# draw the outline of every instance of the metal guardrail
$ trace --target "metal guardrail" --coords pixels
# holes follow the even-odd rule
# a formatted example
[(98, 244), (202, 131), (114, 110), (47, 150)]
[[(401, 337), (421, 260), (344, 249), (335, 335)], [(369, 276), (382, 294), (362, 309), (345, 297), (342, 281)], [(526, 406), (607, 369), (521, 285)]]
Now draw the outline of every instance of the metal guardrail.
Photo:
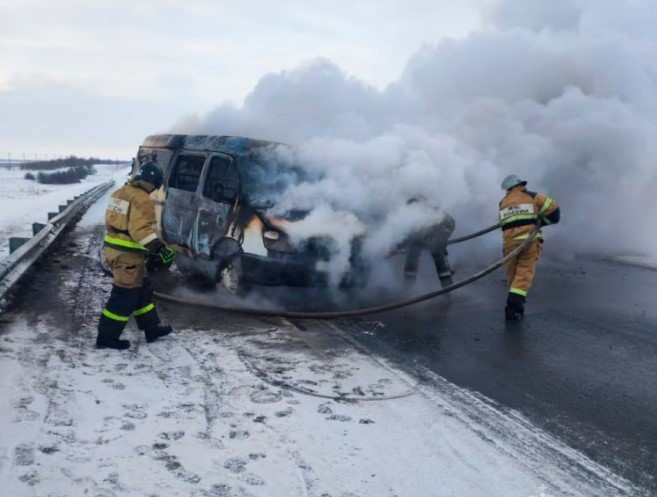
[(10, 255), (0, 261), (0, 313), (2, 309), (2, 304), (8, 293), (66, 228), (81, 214), (114, 185), (114, 181), (110, 181), (97, 186), (67, 202), (67, 204), (59, 206), (59, 212), (49, 212), (47, 224), (36, 223), (32, 224), (33, 232), (33, 238), (10, 238)]

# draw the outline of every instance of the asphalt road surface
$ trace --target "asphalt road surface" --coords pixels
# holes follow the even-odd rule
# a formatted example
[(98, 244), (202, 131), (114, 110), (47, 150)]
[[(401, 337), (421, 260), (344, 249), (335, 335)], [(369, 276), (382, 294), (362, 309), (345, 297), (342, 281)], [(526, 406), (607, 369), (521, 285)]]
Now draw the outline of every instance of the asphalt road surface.
[(373, 333), (353, 328), (355, 337), (368, 348), (395, 360), (400, 366), (421, 376), (424, 369), (428, 369), (456, 384), (476, 391), (524, 414), (537, 425), (556, 435), (571, 446), (657, 494), (657, 271), (582, 257), (570, 262), (542, 261), (536, 285), (528, 302), (526, 319), (522, 324), (509, 326), (503, 321), (504, 291), (503, 275), (499, 273), (441, 301), (418, 308), (411, 308), (379, 317), (382, 325)]

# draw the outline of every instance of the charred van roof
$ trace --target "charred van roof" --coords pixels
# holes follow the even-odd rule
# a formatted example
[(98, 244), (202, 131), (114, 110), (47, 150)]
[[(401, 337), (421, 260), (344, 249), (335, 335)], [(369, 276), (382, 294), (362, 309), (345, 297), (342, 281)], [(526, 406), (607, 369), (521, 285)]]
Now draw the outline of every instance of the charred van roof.
[(180, 149), (202, 151), (206, 151), (227, 152), (240, 155), (249, 153), (259, 148), (282, 145), (284, 145), (280, 143), (243, 137), (211, 135), (193, 135), (171, 134), (159, 134), (148, 136), (144, 141), (142, 147), (163, 148), (176, 150)]

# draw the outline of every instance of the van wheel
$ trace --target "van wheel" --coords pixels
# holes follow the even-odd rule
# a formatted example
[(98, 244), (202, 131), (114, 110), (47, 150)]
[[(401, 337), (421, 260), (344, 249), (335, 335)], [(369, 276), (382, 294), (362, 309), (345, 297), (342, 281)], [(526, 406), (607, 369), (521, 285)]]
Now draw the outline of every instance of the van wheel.
[(220, 271), (219, 280), (224, 288), (233, 295), (242, 296), (248, 293), (248, 288), (244, 281), (241, 259), (240, 257), (234, 257), (229, 264), (228, 264)]

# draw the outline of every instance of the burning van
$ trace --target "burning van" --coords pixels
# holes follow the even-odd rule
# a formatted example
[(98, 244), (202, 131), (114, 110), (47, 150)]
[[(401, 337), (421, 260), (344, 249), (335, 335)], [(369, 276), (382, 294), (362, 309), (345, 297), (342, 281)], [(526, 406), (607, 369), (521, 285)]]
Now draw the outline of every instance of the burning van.
[[(290, 184), (304, 180), (304, 170), (284, 162), (275, 151), (286, 145), (240, 137), (162, 134), (147, 137), (138, 152), (133, 168), (133, 174), (144, 161), (152, 160), (161, 167), (165, 179), (163, 188), (153, 194), (156, 199), (159, 226), (164, 240), (180, 249), (175, 263), (183, 274), (200, 276), (213, 282), (220, 282), (229, 290), (235, 292), (252, 284), (275, 286), (322, 286), (329, 280), (326, 270), (335, 242), (328, 237), (313, 237), (292, 243), (285, 227), (302, 219), (308, 213), (291, 211), (278, 218), (268, 213)], [(364, 282), (367, 274), (366, 266), (359, 256), (359, 239), (352, 242), (351, 266), (340, 282), (345, 286)]]

